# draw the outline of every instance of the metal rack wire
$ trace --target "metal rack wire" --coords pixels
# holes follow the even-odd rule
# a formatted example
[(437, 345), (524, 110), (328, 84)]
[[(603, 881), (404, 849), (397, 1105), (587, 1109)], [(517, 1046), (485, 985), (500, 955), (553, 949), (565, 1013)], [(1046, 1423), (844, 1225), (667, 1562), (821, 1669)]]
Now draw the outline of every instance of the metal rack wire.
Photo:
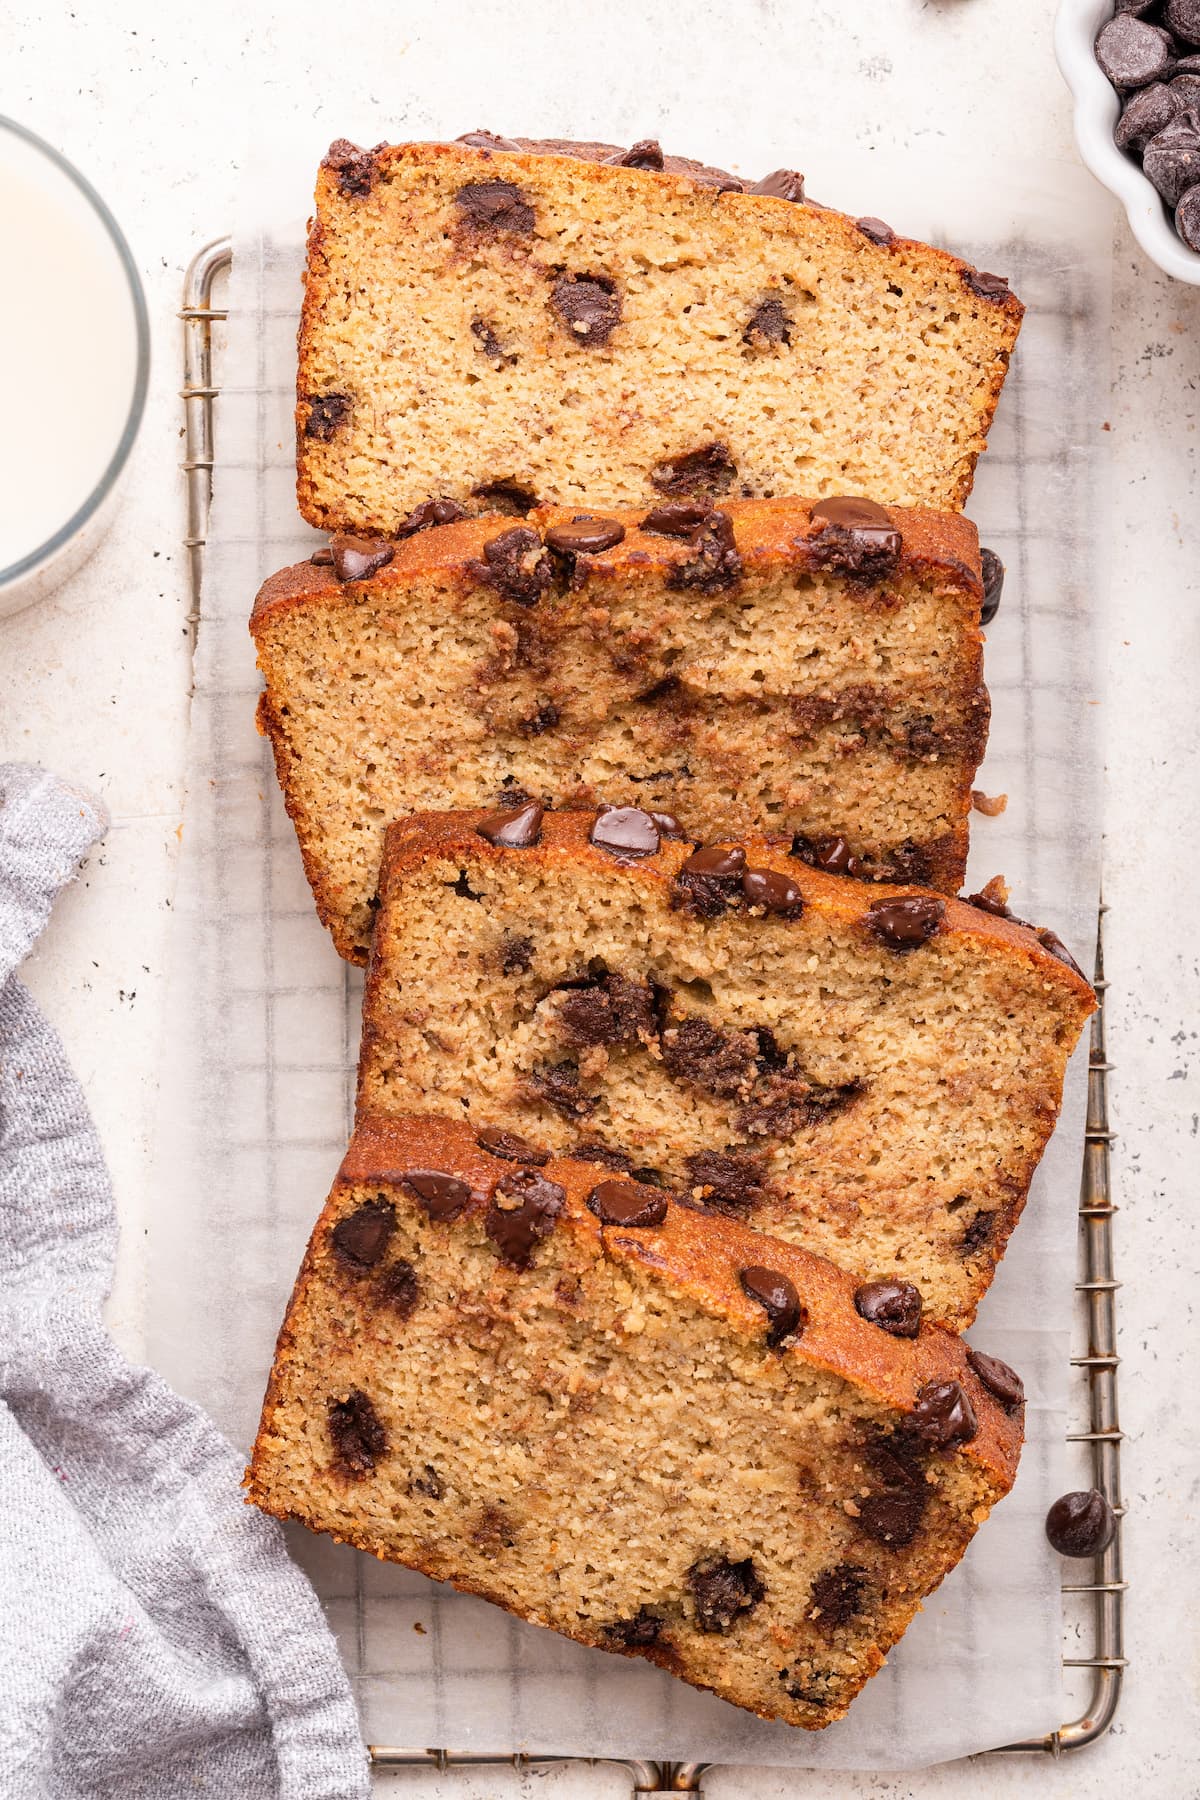
[[(1118, 1419), (1116, 1294), (1121, 1284), (1115, 1279), (1110, 1151), (1114, 1137), (1108, 1118), (1108, 1078), (1113, 1065), (1107, 1060), (1103, 947), (1104, 905), (1099, 906), (1094, 980), (1100, 1004), (1091, 1026), (1087, 1116), (1079, 1209), (1081, 1278), (1075, 1283), (1087, 1348), (1071, 1359), (1087, 1398), (1085, 1427), (1068, 1433), (1068, 1442), (1087, 1446), (1093, 1483), (1108, 1499), (1119, 1519), (1113, 1542), (1092, 1567), (1092, 1581), (1064, 1580), (1063, 1594), (1085, 1609), (1081, 1628), (1090, 1635), (1089, 1654), (1064, 1657), (1064, 1668), (1091, 1671), (1091, 1691), (1080, 1715), (1051, 1733), (1000, 1746), (990, 1754), (1037, 1753), (1058, 1757), (1094, 1742), (1108, 1730), (1116, 1715), (1126, 1663), (1123, 1638), (1125, 1582), (1122, 1571), (1121, 1432)], [(228, 317), (214, 302), (215, 287), (231, 266), (232, 241), (224, 236), (201, 248), (187, 270), (180, 318), (183, 322), (183, 399), (185, 431), (186, 534), (190, 589), (188, 623), (194, 637), (198, 625), (214, 461), (215, 402), (222, 390), (214, 377), (214, 326)], [(372, 1745), (369, 1750), (375, 1767), (510, 1767), (519, 1771), (587, 1760), (562, 1756), (508, 1755)], [(628, 1772), (633, 1795), (699, 1793), (708, 1764), (658, 1763), (633, 1759), (608, 1764)]]

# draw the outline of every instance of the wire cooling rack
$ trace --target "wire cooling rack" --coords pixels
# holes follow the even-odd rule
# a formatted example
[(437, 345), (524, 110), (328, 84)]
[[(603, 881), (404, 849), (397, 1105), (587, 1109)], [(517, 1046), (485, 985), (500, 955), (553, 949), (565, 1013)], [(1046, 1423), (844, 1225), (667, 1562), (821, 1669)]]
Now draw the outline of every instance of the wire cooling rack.
[[(1119, 1524), (1112, 1543), (1091, 1565), (1091, 1581), (1064, 1579), (1063, 1590), (1069, 1645), (1081, 1655), (1063, 1654), (1064, 1669), (1091, 1683), (1078, 1716), (1048, 1734), (999, 1746), (991, 1754), (1033, 1753), (1058, 1757), (1096, 1742), (1114, 1722), (1124, 1675), (1124, 1598), (1127, 1587), (1122, 1571), (1121, 1431), (1118, 1420), (1116, 1310), (1113, 1220), (1117, 1209), (1112, 1200), (1108, 1087), (1112, 1066), (1106, 1055), (1103, 903), (1096, 922), (1095, 985), (1100, 1005), (1091, 1026), (1086, 1125), (1079, 1209), (1079, 1277), (1076, 1284), (1080, 1352), (1070, 1359), (1078, 1374), (1075, 1397), (1080, 1422), (1067, 1441), (1081, 1447), (1092, 1483), (1110, 1500)], [(221, 390), (214, 376), (214, 327), (228, 316), (213, 297), (232, 260), (231, 239), (223, 236), (198, 251), (186, 273), (180, 318), (183, 322), (184, 471), (190, 596), (188, 623), (194, 637), (198, 621), (214, 462), (215, 403)], [(509, 1755), (371, 1745), (373, 1766), (434, 1768), (485, 1767), (539, 1768), (586, 1760), (561, 1756)], [(607, 1764), (627, 1771), (634, 1795), (700, 1793), (708, 1763), (659, 1763), (633, 1759)], [(1088, 1564), (1066, 1565), (1070, 1575)]]

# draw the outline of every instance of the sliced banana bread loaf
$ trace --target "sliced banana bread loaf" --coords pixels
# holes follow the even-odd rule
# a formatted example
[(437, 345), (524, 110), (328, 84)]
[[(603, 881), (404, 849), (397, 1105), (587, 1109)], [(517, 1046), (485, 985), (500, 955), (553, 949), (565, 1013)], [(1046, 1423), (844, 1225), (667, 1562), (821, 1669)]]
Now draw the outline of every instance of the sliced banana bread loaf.
[(305, 519), (327, 528), (393, 533), (420, 503), (445, 498), (482, 510), (545, 503), (634, 506), (657, 499), (869, 492), (884, 501), (957, 509), (966, 501), (1024, 310), (1001, 279), (887, 229), (804, 202), (800, 177), (783, 170), (754, 185), (694, 165), (665, 166), (656, 146), (616, 147), (492, 139), (484, 143), (382, 145), (370, 151), (335, 143), (318, 174), (299, 341), (298, 498)]
[(514, 813), (421, 815), (390, 829), (364, 1011), (359, 1094), (364, 1113), (432, 1111), (529, 1135), (555, 1149), (636, 1171), (825, 1256), (865, 1280), (911, 1284), (928, 1317), (964, 1327), (989, 1284), (1058, 1113), (1065, 1064), (1095, 999), (1056, 938), (927, 891), (868, 885), (807, 866), (808, 847), (750, 838), (698, 850), (669, 836), (673, 822), (632, 809), (541, 816), (534, 805)]
[(645, 1658), (756, 1713), (816, 1729), (839, 1717), (1013, 1481), (1022, 1433), (1022, 1388), (1013, 1372), (935, 1328), (900, 1337), (888, 1317), (863, 1318), (852, 1283), (820, 1259), (581, 1162), (550, 1160), (545, 1148), (427, 1118), (361, 1122), (310, 1244), (281, 1333), (246, 1486), (258, 1506), (464, 1588), (584, 1643)]
[(981, 683), (979, 552), (974, 527), (962, 518), (842, 499), (815, 506), (801, 501), (737, 502), (722, 510), (683, 504), (608, 516), (544, 510), (523, 524), (475, 519), (423, 529), (397, 545), (335, 542), (330, 566), (299, 565), (270, 578), (257, 599), (251, 625), (266, 683), (260, 711), (321, 915), (344, 956), (365, 961), (385, 825), (407, 811), (530, 796), (545, 804), (639, 803), (716, 831), (801, 831), (863, 873), (957, 889), (965, 867), (971, 787), (986, 736), (987, 697)]

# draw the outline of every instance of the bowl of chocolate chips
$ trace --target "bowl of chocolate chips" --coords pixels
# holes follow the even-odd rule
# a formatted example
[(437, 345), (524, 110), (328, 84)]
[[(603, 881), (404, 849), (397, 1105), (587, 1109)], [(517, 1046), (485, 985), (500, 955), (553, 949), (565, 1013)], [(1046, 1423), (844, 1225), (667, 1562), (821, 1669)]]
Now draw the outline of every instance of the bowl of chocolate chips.
[(1200, 0), (1060, 0), (1055, 33), (1056, 58), (1075, 99), (1074, 123), (1077, 143), (1085, 165), (1123, 203), (1135, 238), (1155, 263), (1172, 277), (1200, 286)]

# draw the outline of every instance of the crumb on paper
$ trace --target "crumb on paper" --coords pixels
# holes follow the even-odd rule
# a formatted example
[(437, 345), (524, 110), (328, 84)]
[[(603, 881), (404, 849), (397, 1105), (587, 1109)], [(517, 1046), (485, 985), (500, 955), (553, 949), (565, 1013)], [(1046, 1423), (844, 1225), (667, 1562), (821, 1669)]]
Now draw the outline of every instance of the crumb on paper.
[(419, 1621), (414, 1621), (413, 1628), (416, 1633), (423, 1635), (427, 1635), (426, 1627)]
[(1002, 794), (990, 796), (977, 789), (973, 789), (971, 793), (972, 807), (977, 811), (987, 816), (992, 817), (998, 816), (1006, 810), (1008, 802), (1008, 794)]

